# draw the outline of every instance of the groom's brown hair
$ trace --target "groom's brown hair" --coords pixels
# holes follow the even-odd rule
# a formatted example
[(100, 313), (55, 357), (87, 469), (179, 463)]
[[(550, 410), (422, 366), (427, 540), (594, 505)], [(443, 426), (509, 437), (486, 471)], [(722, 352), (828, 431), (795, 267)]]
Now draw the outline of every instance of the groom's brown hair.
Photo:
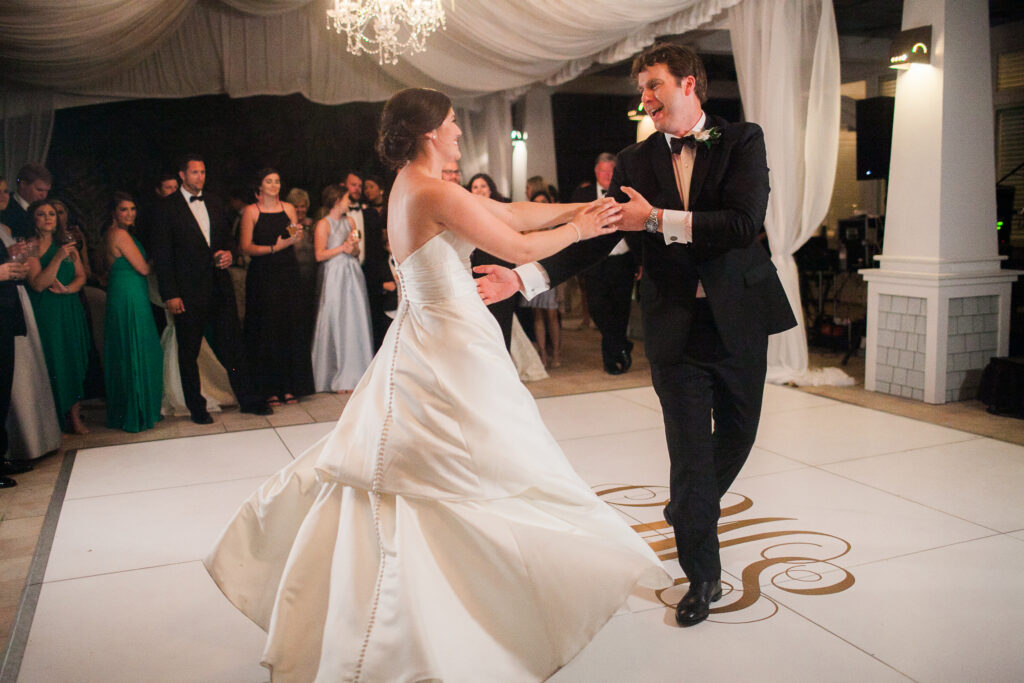
[(695, 93), (702, 104), (706, 101), (707, 93), (707, 78), (704, 66), (698, 55), (691, 49), (683, 46), (670, 43), (656, 43), (645, 50), (634, 59), (632, 66), (631, 77), (635, 82), (640, 72), (656, 64), (665, 64), (671, 74), (680, 81), (689, 76), (693, 76), (695, 80)]

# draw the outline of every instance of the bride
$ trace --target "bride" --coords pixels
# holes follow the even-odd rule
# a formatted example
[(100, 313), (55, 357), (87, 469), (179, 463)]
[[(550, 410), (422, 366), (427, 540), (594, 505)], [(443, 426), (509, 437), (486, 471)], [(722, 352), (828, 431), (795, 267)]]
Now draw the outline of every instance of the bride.
[[(274, 681), (525, 681), (546, 679), (584, 647), (638, 584), (667, 587), (669, 578), (646, 543), (579, 478), (544, 425), (532, 397), (518, 379), (498, 326), (477, 294), (468, 258), (474, 246), (516, 263), (548, 256), (576, 241), (606, 233), (619, 212), (612, 200), (583, 205), (503, 204), (474, 195), (440, 179), (442, 164), (459, 158), (459, 130), (448, 97), (434, 90), (408, 89), (393, 95), (384, 108), (377, 147), (383, 159), (399, 169), (389, 202), (389, 233), (403, 299), (382, 347), (355, 390), (333, 431), (256, 491), (241, 507), (204, 564), (230, 601), (269, 633), (262, 660)], [(571, 221), (551, 231), (522, 232)]]

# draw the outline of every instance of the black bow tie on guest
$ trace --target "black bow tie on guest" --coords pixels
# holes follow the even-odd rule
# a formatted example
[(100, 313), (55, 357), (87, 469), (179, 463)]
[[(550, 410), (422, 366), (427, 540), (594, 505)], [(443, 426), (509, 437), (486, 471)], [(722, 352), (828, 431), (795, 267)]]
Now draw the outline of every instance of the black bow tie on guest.
[(671, 153), (676, 154), (680, 154), (683, 148), (686, 147), (696, 149), (697, 145), (697, 141), (692, 134), (682, 137), (675, 137), (670, 140)]
[(360, 205), (356, 204), (355, 205), (351, 205), (349, 209), (348, 208), (348, 212), (359, 212), (363, 209)]
[(189, 199), (190, 203), (198, 201), (204, 201), (204, 197), (201, 195), (192, 195)]

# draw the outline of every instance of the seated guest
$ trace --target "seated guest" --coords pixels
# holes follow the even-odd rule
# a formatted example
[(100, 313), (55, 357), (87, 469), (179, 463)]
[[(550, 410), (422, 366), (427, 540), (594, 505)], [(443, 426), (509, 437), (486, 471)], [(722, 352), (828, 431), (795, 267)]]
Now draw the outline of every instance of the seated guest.
[[(17, 293), (26, 334), (14, 337), (13, 385), (18, 387), (17, 395), (12, 395), (6, 426), (9, 445), (9, 458), (0, 467), (0, 474), (7, 474), (14, 470), (25, 469), (24, 463), (42, 456), (61, 447), (61, 430), (54, 403), (42, 348), (31, 302), (24, 286), (16, 286)], [(0, 242), (17, 261), (10, 270), (22, 273), (16, 281), (20, 285), (28, 271), (27, 259), (31, 242), (16, 243), (7, 227), (0, 223)], [(9, 196), (5, 179), (0, 176), (0, 212), (5, 208)], [(0, 264), (6, 261), (0, 255)], [(17, 311), (9, 312), (16, 317)]]
[(327, 215), (316, 224), (314, 237), (317, 260), (322, 263), (322, 281), (319, 307), (312, 347), (312, 360), (316, 390), (348, 393), (353, 390), (369, 365), (373, 355), (371, 324), (366, 284), (355, 253), (359, 249), (354, 219), (346, 215), (349, 209), (349, 195), (336, 186), (328, 186), (323, 193), (323, 205), (328, 211)]
[(134, 433), (152, 428), (161, 418), (163, 355), (149, 303), (147, 278), (151, 270), (144, 249), (134, 234), (136, 207), (130, 195), (118, 191), (114, 195), (111, 207), (111, 223), (106, 232), (105, 241), (109, 275), (106, 306), (104, 359), (107, 412), (106, 426)]
[(277, 170), (265, 168), (258, 175), (256, 202), (246, 207), (242, 214), (239, 244), (241, 251), (251, 257), (246, 276), (246, 310), (243, 329), (255, 391), (272, 406), (297, 403), (297, 397), (312, 393), (312, 375), (308, 346), (304, 346), (302, 335), (298, 334), (302, 324), (300, 309), (297, 305), (299, 270), (294, 248), (303, 238), (294, 206), (279, 199), (281, 180)]
[(49, 373), (51, 387), (62, 429), (79, 434), (89, 433), (80, 415), (80, 401), (84, 393), (84, 381), (88, 370), (90, 338), (83, 307), (77, 295), (85, 283), (85, 274), (74, 242), (64, 233), (58, 232), (56, 209), (46, 200), (39, 200), (30, 205), (27, 212), (34, 223), (39, 242), (39, 258), (29, 258), (29, 292)]
[(0, 215), (0, 222), (7, 225), (16, 239), (29, 239), (35, 237), (35, 227), (27, 212), (28, 206), (33, 202), (47, 198), (52, 184), (52, 175), (43, 165), (34, 163), (25, 164), (19, 171), (16, 181), (16, 192), (11, 196), (11, 200), (6, 208)]

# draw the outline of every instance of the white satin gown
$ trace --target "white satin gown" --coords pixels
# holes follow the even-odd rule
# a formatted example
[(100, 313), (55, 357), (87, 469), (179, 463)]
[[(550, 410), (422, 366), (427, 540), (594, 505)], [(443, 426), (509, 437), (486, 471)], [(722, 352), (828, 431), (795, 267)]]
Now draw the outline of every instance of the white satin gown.
[(403, 298), (386, 338), (332, 432), (262, 486), (240, 508), (204, 564), (230, 601), (269, 633), (262, 660), (274, 681), (533, 681), (548, 678), (583, 648), (639, 583), (658, 589), (671, 583), (653, 551), (614, 511), (600, 501), (573, 469), (543, 423), (534, 400), (518, 379), (496, 322), (478, 297), (468, 261), (473, 246), (445, 231), (426, 242), (397, 269)]

